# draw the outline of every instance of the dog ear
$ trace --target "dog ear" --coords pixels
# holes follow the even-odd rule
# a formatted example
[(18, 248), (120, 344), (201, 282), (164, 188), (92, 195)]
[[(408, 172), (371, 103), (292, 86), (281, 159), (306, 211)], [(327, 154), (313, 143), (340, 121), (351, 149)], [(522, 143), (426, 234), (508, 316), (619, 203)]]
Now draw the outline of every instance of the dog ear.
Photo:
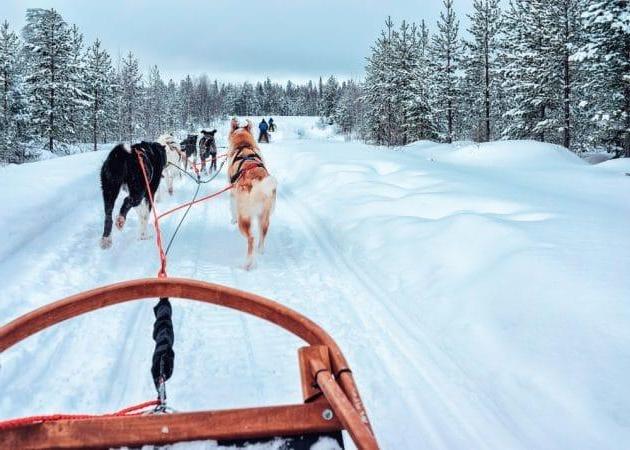
[(218, 131), (215, 129), (211, 131), (210, 134), (213, 135)]
[(248, 119), (246, 122), (246, 126), (244, 128), (251, 133), (252, 128), (252, 124), (250, 120)]
[(231, 121), (231, 132), (232, 132), (239, 128), (239, 123), (237, 119), (235, 118), (234, 117)]

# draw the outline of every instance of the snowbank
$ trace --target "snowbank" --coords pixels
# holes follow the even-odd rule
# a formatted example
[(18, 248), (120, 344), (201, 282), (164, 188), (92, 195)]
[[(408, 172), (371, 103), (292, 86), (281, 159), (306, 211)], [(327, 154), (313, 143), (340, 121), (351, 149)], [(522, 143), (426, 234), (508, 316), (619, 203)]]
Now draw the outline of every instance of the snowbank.
[(630, 173), (630, 158), (620, 158), (618, 159), (613, 159), (597, 164), (596, 167), (605, 170), (613, 172), (622, 173)]

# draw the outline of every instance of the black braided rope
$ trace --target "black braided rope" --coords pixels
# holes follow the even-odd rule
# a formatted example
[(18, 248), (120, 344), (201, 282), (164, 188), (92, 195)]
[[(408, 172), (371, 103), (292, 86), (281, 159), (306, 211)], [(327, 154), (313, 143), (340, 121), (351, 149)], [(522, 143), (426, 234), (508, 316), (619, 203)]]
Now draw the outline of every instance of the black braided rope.
[(174, 369), (174, 352), (173, 348), (174, 340), (174, 333), (172, 321), (172, 308), (168, 298), (161, 298), (154, 308), (155, 319), (153, 333), (153, 338), (155, 342), (155, 347), (152, 359), (152, 364), (151, 371), (156, 388), (159, 389), (160, 385), (171, 377)]

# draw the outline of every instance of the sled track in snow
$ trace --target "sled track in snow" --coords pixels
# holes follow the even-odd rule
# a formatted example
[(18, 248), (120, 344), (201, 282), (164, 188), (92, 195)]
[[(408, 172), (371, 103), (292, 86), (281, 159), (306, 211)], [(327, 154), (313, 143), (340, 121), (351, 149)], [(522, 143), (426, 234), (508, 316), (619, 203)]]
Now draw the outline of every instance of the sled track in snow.
[[(375, 349), (385, 346), (385, 351), (375, 351), (382, 362), (375, 361), (376, 369), (386, 372), (388, 379), (395, 380), (400, 386), (422, 384), (424, 395), (432, 400), (424, 404), (409, 402), (406, 397), (400, 398), (422, 424), (422, 431), (434, 447), (449, 447), (449, 440), (439, 434), (437, 430), (445, 430), (448, 426), (435, 426), (436, 418), (443, 415), (439, 420), (452, 425), (455, 421), (466, 435), (461, 437), (470, 444), (474, 442), (473, 448), (491, 448), (481, 435), (466, 420), (467, 413), (462, 411), (463, 405), (456, 405), (443, 390), (435, 378), (441, 374), (432, 375), (428, 372), (427, 367), (440, 367), (451, 377), (457, 377), (462, 385), (466, 382), (459, 369), (445, 353), (432, 345), (418, 326), (414, 326), (397, 308), (386, 292), (375, 283), (357, 263), (349, 261), (337, 245), (334, 237), (325, 224), (300, 201), (290, 188), (283, 185), (279, 191), (280, 197), (299, 217), (307, 236), (330, 263), (335, 273), (348, 273), (355, 282), (348, 285), (342, 282), (340, 288), (345, 293), (344, 300), (349, 309), (347, 317), (358, 317), (362, 326), (370, 331), (368, 338), (375, 336), (369, 347)], [(411, 372), (394, 369), (402, 363), (389, 351), (393, 349), (402, 352), (404, 357), (403, 365), (407, 364), (413, 367), (419, 378), (407, 376), (404, 380), (400, 377)], [(370, 306), (379, 308), (379, 313), (366, 313), (353, 300), (356, 295), (371, 299)], [(417, 352), (414, 348), (421, 347), (426, 363), (417, 361)], [(395, 329), (404, 329), (405, 339), (401, 342), (400, 333), (392, 334)], [(429, 405), (441, 405), (440, 412)], [(382, 342), (386, 336), (388, 344)], [(361, 374), (357, 375), (361, 383)], [(343, 277), (346, 282), (349, 277)]]

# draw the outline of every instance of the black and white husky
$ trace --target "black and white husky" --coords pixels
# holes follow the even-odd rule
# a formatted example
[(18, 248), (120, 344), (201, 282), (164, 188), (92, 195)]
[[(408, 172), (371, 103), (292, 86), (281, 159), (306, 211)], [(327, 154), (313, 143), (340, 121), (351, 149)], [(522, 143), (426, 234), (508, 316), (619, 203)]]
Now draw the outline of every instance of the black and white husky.
[(127, 214), (132, 207), (136, 208), (140, 221), (140, 239), (147, 238), (146, 229), (151, 206), (142, 171), (138, 159), (138, 151), (145, 167), (152, 197), (154, 196), (159, 186), (167, 161), (167, 145), (171, 151), (171, 142), (143, 142), (130, 146), (123, 144), (119, 144), (111, 151), (103, 164), (100, 173), (105, 215), (103, 235), (100, 244), (103, 249), (109, 248), (112, 243), (111, 232), (113, 223), (112, 214), (114, 205), (122, 186), (126, 184), (128, 195), (124, 200), (116, 220), (117, 229), (123, 229)]

